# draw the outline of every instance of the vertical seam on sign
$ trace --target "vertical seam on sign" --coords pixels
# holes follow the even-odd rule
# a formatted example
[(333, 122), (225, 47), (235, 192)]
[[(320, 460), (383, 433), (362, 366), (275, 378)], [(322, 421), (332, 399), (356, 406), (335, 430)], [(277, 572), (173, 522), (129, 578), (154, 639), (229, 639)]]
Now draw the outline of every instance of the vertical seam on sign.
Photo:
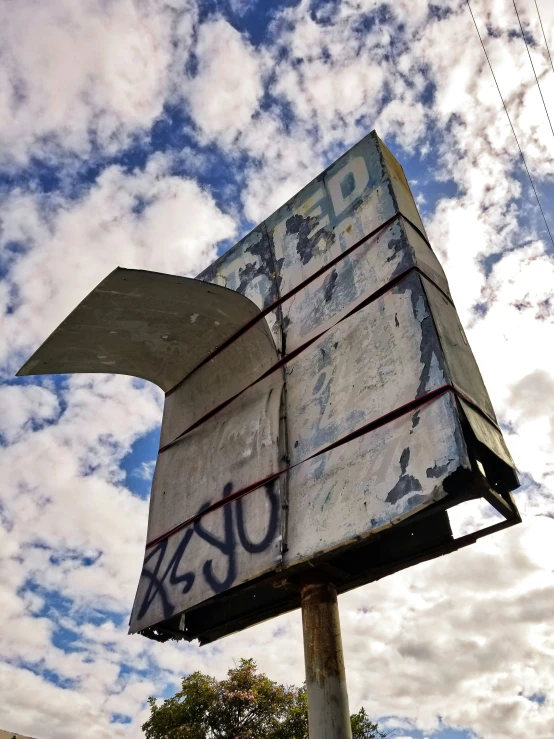
[[(290, 464), (290, 455), (288, 434), (287, 382), (285, 364), (284, 362), (281, 369), (283, 380), (283, 385), (279, 408), (279, 422), (278, 426), (279, 442), (278, 452), (280, 469), (286, 469)], [(279, 485), (281, 502), (281, 535), (280, 562), (282, 563), (284, 553), (287, 552), (289, 496), (289, 476), (287, 472), (282, 474)], [(267, 240), (273, 265), (273, 277), (277, 298), (281, 298), (277, 260), (272, 239), (267, 228), (267, 222), (263, 221), (263, 227)], [(281, 360), (286, 357), (286, 342), (287, 338), (283, 318), (282, 302), (277, 304), (276, 309), (281, 337)]]
[(306, 458), (286, 468), (272, 473), (217, 501), (175, 527), (154, 539), (146, 544), (146, 550), (152, 547), (206, 515), (241, 498), (284, 474), (317, 457), (390, 423), (427, 404), (431, 403), (449, 392), (457, 394), (457, 390), (449, 384), (445, 384), (399, 407), (394, 409), (350, 432), (339, 439), (318, 450)]
[(284, 379), (279, 412), (279, 428), (281, 449), (279, 451), (279, 467), (286, 471), (282, 473), (281, 506), (281, 563), (284, 554), (288, 551), (288, 531), (289, 499), (289, 479), (288, 468), (290, 464), (288, 429), (287, 402), (287, 389), (285, 365), (282, 369)]
[(166, 398), (179, 387), (195, 372), (211, 360), (244, 334), (272, 311), (302, 290), (308, 285), (365, 243), (378, 235), (394, 222), (399, 217), (406, 217), (397, 211), (393, 216), (386, 220), (347, 249), (289, 291), (264, 309), (256, 316), (241, 327), (218, 347), (183, 378), (165, 393)]
[[(389, 291), (398, 285), (413, 272), (421, 274), (420, 268), (414, 265), (391, 279), (367, 297), (363, 299), (349, 311), (332, 325), (326, 329), (278, 360), (279, 361), (263, 373), (254, 381), (233, 396), (216, 406), (199, 418), (171, 441), (162, 446), (158, 450), (158, 455), (175, 444), (187, 434), (191, 432), (212, 418), (218, 413), (251, 388), (294, 359), (324, 335), (335, 328), (339, 324), (385, 295)], [(429, 280), (444, 296), (452, 304), (451, 299), (433, 281)]]

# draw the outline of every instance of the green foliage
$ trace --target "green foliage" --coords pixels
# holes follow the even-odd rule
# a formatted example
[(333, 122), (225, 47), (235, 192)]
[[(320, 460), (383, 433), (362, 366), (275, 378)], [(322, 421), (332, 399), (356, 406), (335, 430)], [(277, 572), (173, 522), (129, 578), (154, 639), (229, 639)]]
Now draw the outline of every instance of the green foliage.
[(352, 739), (386, 739), (387, 734), (380, 732), (377, 724), (370, 721), (363, 707), (357, 713), (351, 715)]
[[(207, 675), (196, 672), (182, 679), (181, 690), (158, 706), (154, 698), (149, 699), (151, 714), (142, 727), (147, 739), (308, 739), (308, 720), (306, 688), (280, 685), (257, 672), (257, 667), (253, 660), (242, 659), (237, 667), (230, 670), (226, 679), (219, 681)], [(376, 724), (371, 723), (363, 709), (351, 716), (353, 739), (384, 739), (385, 735), (379, 732)]]

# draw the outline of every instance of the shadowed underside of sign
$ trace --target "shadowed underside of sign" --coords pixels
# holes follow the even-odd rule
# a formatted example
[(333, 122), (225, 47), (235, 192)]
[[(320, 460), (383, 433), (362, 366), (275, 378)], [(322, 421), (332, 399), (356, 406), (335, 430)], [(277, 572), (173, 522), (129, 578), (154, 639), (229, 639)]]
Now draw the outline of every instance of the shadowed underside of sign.
[(520, 520), (510, 493), (519, 483), (478, 369), (455, 310), (443, 270), (430, 247), (402, 169), (374, 133), (364, 139), (195, 279), (117, 269), (87, 297), (23, 367), (19, 374), (114, 371), (146, 378), (160, 385), (166, 393), (159, 454), (153, 481), (145, 558), (129, 629), (157, 639), (199, 637), (204, 643), (300, 605), (299, 590), (309, 573), (331, 578), (340, 592), (468, 544), (489, 530), (454, 540), (446, 509), (468, 499), (485, 497), (506, 519), (490, 531)]

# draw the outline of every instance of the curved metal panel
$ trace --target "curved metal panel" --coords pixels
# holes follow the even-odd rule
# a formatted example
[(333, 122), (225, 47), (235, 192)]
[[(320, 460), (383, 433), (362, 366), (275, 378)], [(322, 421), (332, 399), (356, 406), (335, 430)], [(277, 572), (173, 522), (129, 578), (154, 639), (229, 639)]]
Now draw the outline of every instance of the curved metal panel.
[[(19, 371), (18, 375), (81, 373), (112, 373), (136, 376), (157, 384), (166, 392), (172, 388), (242, 326), (259, 314), (259, 309), (251, 300), (232, 290), (195, 279), (147, 271), (116, 268), (89, 294), (45, 341)], [(271, 337), (269, 329), (265, 324), (265, 332)]]

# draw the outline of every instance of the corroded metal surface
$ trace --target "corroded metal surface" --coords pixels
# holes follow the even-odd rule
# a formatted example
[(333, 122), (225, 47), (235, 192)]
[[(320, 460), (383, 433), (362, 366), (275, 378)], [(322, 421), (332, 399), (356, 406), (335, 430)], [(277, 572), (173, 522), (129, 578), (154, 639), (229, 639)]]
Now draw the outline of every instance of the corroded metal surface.
[(314, 559), (318, 554), (373, 534), (404, 519), (448, 495), (448, 480), (470, 472), (471, 466), (454, 401), (447, 394), (432, 403), (299, 466), (291, 472), (290, 485), (288, 549), (285, 555), (286, 564)]
[[(278, 285), (274, 253), (269, 240), (265, 223), (262, 223), (239, 242), (198, 275), (198, 279), (229, 288), (244, 295), (254, 302), (260, 309), (272, 304), (278, 296)], [(281, 338), (278, 312), (271, 312), (267, 317), (267, 321), (274, 334), (277, 343), (280, 349)]]
[(301, 591), (303, 635), (306, 672), (306, 684), (308, 699), (309, 731), (310, 739), (348, 739), (352, 737), (338, 606), (336, 590), (333, 585), (326, 583), (312, 583), (302, 586)]
[(153, 481), (146, 553), (130, 628), (160, 639), (176, 635), (212, 639), (298, 605), (298, 583), (305, 568), (333, 569), (341, 592), (417, 561), (456, 549), (443, 510), (466, 498), (484, 496), (513, 523), (519, 518), (509, 492), (519, 484), (484, 384), (453, 305), (446, 277), (430, 246), (401, 166), (372, 132), (193, 280), (117, 269), (72, 314), (26, 364), (21, 372), (117, 371), (151, 379), (166, 390), (160, 452)]

